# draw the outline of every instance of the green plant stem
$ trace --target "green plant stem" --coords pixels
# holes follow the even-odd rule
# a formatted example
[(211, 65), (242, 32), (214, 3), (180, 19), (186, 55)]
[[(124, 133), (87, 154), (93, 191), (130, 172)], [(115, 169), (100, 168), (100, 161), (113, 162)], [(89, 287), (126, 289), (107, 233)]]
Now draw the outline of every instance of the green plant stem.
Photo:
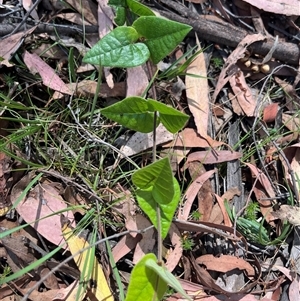
[[(157, 204), (156, 202), (156, 211), (157, 225), (158, 245), (157, 253), (158, 263), (160, 266), (162, 263), (162, 238), (161, 219), (161, 209), (158, 202)], [(153, 160), (152, 158), (153, 164), (156, 160), (156, 132), (157, 116), (158, 112), (156, 111), (154, 112), (153, 131)]]
[(98, 83), (97, 81), (96, 91), (93, 99), (92, 108), (90, 113), (89, 128), (91, 130), (92, 121), (93, 119), (93, 115), (95, 110), (96, 104), (98, 100), (98, 96), (100, 91), (100, 89), (102, 78), (102, 69), (100, 64), (99, 63)]

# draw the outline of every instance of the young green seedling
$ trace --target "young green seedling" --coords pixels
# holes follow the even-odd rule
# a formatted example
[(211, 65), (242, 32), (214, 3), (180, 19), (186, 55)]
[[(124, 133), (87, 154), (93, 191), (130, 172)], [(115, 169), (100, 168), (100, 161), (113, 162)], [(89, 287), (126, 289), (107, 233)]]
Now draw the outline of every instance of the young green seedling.
[[(169, 285), (190, 300), (176, 278), (163, 266), (162, 257), (162, 246), (163, 240), (167, 235), (176, 209), (180, 199), (180, 187), (172, 172), (168, 157), (156, 161), (156, 155), (153, 163), (135, 172), (131, 178), (137, 188), (135, 195), (140, 207), (149, 218), (157, 230), (158, 236), (158, 257), (154, 254), (147, 254), (137, 263), (132, 272), (127, 294), (126, 301), (133, 301), (161, 300)], [(154, 16), (151, 10), (136, 1), (130, 0), (109, 0), (117, 13), (116, 24), (124, 25), (128, 11), (139, 16), (131, 26), (119, 26), (113, 30), (99, 41), (83, 58), (84, 62), (101, 66), (127, 68), (141, 65), (149, 59), (156, 64), (172, 51), (183, 39), (192, 27)], [(168, 131), (175, 133), (182, 129), (189, 117), (185, 114), (155, 100), (138, 97), (130, 97), (101, 110), (102, 115), (113, 120), (130, 129), (145, 133), (153, 132), (161, 121)], [(155, 140), (153, 143), (155, 149)]]

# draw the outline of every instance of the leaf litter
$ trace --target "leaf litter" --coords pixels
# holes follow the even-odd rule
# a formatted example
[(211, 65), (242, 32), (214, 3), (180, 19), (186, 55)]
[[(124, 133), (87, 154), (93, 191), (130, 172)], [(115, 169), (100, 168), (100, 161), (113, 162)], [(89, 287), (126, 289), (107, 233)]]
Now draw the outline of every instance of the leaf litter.
[[(154, 82), (160, 100), (190, 114), (190, 121), (180, 133), (173, 135), (160, 126), (157, 132), (157, 149), (160, 156), (174, 156), (173, 171), (181, 184), (181, 202), (164, 245), (165, 266), (178, 277), (183, 287), (194, 300), (279, 300), (286, 290), (290, 300), (299, 300), (299, 208), (299, 143), (298, 66), (289, 66), (283, 61), (273, 59), (272, 54), (280, 42), (298, 38), (298, 13), (294, 3), (277, 3), (270, 1), (236, 1), (233, 13), (224, 1), (213, 1), (214, 20), (235, 24), (250, 31), (235, 49), (219, 44), (211, 45), (208, 41), (186, 40), (184, 48), (197, 44), (202, 50), (188, 66), (186, 73), (172, 79)], [(150, 163), (152, 140), (150, 135), (131, 132), (111, 122), (98, 113), (100, 109), (127, 96), (141, 96), (147, 88), (152, 72), (143, 67), (127, 70), (105, 69), (98, 97), (97, 111), (90, 117), (91, 101), (97, 90), (95, 67), (82, 63), (82, 54), (113, 28), (114, 13), (106, 1), (95, 2), (87, 0), (80, 3), (76, 1), (52, 2), (50, 8), (43, 2), (29, 12), (32, 1), (24, 1), (23, 6), (30, 19), (40, 21), (42, 11), (52, 11), (54, 17), (71, 28), (76, 24), (83, 26), (99, 26), (99, 32), (88, 34), (83, 38), (70, 32), (60, 34), (36, 33), (37, 26), (2, 37), (0, 41), (1, 71), (1, 138), (0, 169), (1, 257), (6, 263), (1, 268), (1, 275), (11, 275), (47, 255), (64, 240), (60, 220), (61, 214), (68, 214), (68, 218), (90, 232), (97, 228), (99, 238), (126, 230), (130, 232), (111, 240), (111, 255), (126, 287), (132, 266), (144, 255), (155, 250), (156, 235), (154, 229), (145, 233), (137, 233), (151, 225), (136, 207), (128, 175), (134, 169), (125, 159), (130, 156), (140, 167)], [(0, 289), (1, 299), (10, 298), (14, 293), (27, 295), (29, 288), (43, 286), (43, 290), (33, 289), (30, 300), (56, 300), (65, 298), (70, 291), (74, 299), (82, 288), (77, 282), (86, 271), (80, 263), (74, 266), (62, 262), (67, 256), (60, 252), (57, 258), (49, 257), (45, 264), (24, 273), (13, 282), (13, 288), (4, 283)], [(97, 281), (106, 285), (105, 291), (111, 294), (111, 288), (116, 286), (109, 270), (97, 264), (110, 252), (100, 243), (95, 251), (93, 273), (102, 275)], [(235, 188), (227, 185), (226, 165), (239, 161), (242, 183), (235, 182)], [(252, 46), (266, 39), (274, 34), (273, 49), (263, 56), (252, 52)], [(228, 135), (229, 124), (238, 123), (239, 139), (235, 144), (229, 143)], [(113, 146), (122, 147), (123, 157), (96, 143), (99, 139), (107, 141)], [(189, 1), (196, 11), (209, 15), (202, 1)], [(37, 182), (30, 182), (41, 170), (54, 167), (56, 175), (43, 173)], [(169, 55), (165, 63), (169, 63), (182, 53), (181, 49)], [(80, 247), (87, 242), (76, 236), (71, 237)], [(178, 294), (170, 294), (165, 300), (179, 300)], [(266, 232), (269, 236), (266, 244), (259, 238)], [(183, 86), (171, 95), (179, 81), (183, 81)], [(85, 131), (76, 122), (91, 125)], [(6, 215), (12, 206), (16, 211), (14, 216)], [(45, 278), (41, 283), (33, 278), (34, 274)], [(95, 292), (96, 299), (101, 300), (107, 297)], [(70, 48), (76, 48), (76, 56), (71, 56)], [(256, 7), (263, 10), (258, 19)], [(284, 25), (279, 17), (278, 12), (285, 17)], [(11, 8), (4, 6), (0, 9), (8, 12)], [(160, 6), (165, 7), (169, 2), (164, 0)], [(60, 273), (51, 273), (55, 266)], [(72, 188), (72, 194), (62, 192)], [(76, 263), (76, 251), (71, 250)], [(237, 197), (244, 203), (236, 204)], [(93, 227), (91, 220), (98, 220)], [(82, 299), (87, 295), (84, 289)]]

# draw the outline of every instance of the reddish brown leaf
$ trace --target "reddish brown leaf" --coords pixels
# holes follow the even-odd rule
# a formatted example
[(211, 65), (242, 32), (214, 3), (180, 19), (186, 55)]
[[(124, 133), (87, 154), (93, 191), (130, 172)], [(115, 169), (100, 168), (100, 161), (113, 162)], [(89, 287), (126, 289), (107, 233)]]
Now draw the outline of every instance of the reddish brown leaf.
[(250, 117), (254, 116), (257, 103), (253, 96), (252, 97), (252, 92), (245, 80), (245, 78), (242, 72), (238, 71), (229, 80), (230, 84), (235, 96), (236, 97), (232, 99), (232, 104), (234, 112), (239, 115), (245, 114), (246, 116)]
[(132, 250), (134, 249), (137, 244), (141, 239), (141, 235), (137, 235), (133, 233), (133, 235), (129, 234), (126, 235), (122, 237), (122, 238), (114, 247), (112, 251), (113, 257), (114, 257), (114, 261), (117, 262), (126, 255)]
[[(64, 240), (62, 236), (62, 233), (60, 221), (60, 215), (58, 214), (53, 215), (53, 213), (66, 209), (67, 205), (59, 193), (59, 191), (50, 185), (42, 183), (43, 184), (38, 184), (31, 190), (29, 194), (18, 203), (16, 209), (18, 212), (24, 219), (28, 223), (32, 223), (32, 227), (38, 231), (43, 236), (55, 245), (61, 244)], [(16, 202), (32, 178), (33, 174), (29, 174), (24, 177), (13, 187), (11, 195), (12, 204)], [(74, 217), (72, 211), (66, 211), (65, 214), (69, 219), (73, 221), (73, 226), (75, 226)], [(37, 221), (37, 220), (47, 216), (47, 218)], [(62, 247), (67, 248), (67, 244)]]
[(255, 275), (255, 271), (253, 267), (246, 261), (243, 259), (228, 255), (223, 255), (219, 257), (215, 257), (210, 254), (206, 254), (208, 255), (203, 255), (195, 259), (198, 264), (205, 265), (208, 270), (220, 272), (225, 273), (235, 269), (243, 270), (247, 273), (248, 277), (252, 277)]
[(232, 224), (229, 217), (227, 212), (225, 208), (224, 201), (224, 199), (219, 196), (216, 194), (215, 194), (218, 204), (223, 216), (224, 222), (225, 225), (230, 227), (231, 225), (232, 227)]
[(277, 103), (272, 103), (264, 108), (263, 115), (263, 121), (267, 123), (272, 122), (274, 122), (276, 118), (279, 108), (279, 104)]
[(186, 191), (183, 199), (186, 200), (182, 209), (178, 211), (178, 219), (183, 220), (187, 220), (193, 203), (200, 189), (207, 180), (214, 174), (215, 170), (210, 170), (212, 171), (208, 171), (196, 178)]
[(35, 30), (36, 26), (35, 27), (28, 30), (19, 32), (1, 40), (0, 43), (0, 56), (5, 60), (0, 62), (0, 64), (4, 64), (10, 66), (12, 65), (8, 62), (11, 59), (14, 54), (22, 44), (23, 42), (23, 37), (31, 33)]
[(72, 93), (68, 87), (59, 77), (56, 73), (54, 69), (53, 69), (47, 64), (38, 56), (36, 54), (32, 54), (26, 51), (25, 50), (23, 57), (25, 63), (30, 71), (34, 74), (39, 73), (42, 78), (43, 82), (44, 85), (56, 91), (67, 94), (72, 95)]
[(174, 223), (172, 223), (169, 232), (169, 234), (173, 248), (168, 249), (168, 254), (165, 256), (167, 261), (166, 261), (165, 265), (167, 269), (171, 272), (175, 269), (182, 256), (183, 252), (183, 250), (181, 240), (181, 235), (177, 227)]
[(195, 130), (191, 128), (186, 128), (178, 134), (176, 139), (172, 142), (165, 145), (163, 146), (168, 147), (174, 146), (187, 147), (203, 147), (201, 148), (210, 147), (216, 147), (220, 146), (224, 144), (223, 142), (215, 141), (215, 140), (208, 142), (208, 140), (203, 138), (199, 136)]
[(186, 164), (193, 161), (199, 161), (203, 164), (215, 164), (219, 163), (226, 162), (238, 159), (242, 157), (242, 154), (238, 152), (229, 151), (223, 150), (212, 150), (210, 149), (206, 151), (200, 151), (189, 154), (187, 160)]

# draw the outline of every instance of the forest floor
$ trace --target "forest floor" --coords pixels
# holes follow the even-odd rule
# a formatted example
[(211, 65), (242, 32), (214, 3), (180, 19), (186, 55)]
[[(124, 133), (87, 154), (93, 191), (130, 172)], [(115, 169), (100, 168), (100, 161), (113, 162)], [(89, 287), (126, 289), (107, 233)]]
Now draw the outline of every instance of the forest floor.
[[(192, 26), (190, 33), (163, 61), (130, 68), (99, 68), (82, 61), (88, 50), (116, 27), (114, 18), (119, 1), (112, 1), (113, 7), (109, 6), (107, 0), (24, 1), (4, 1), (0, 5), (0, 288), (0, 300), (104, 300), (103, 292), (94, 289), (99, 282), (107, 284), (112, 296), (106, 300), (124, 300), (133, 267), (145, 254), (156, 253), (157, 243), (156, 231), (137, 203), (131, 175), (140, 167), (150, 166), (152, 160), (154, 139), (157, 157), (170, 159), (173, 174), (180, 186), (180, 201), (168, 235), (164, 241), (163, 259), (165, 267), (176, 276), (184, 290), (192, 300), (282, 300), (299, 300), (300, 242), (300, 213), (299, 209), (300, 149), (299, 137), (300, 119), (299, 69), (300, 9), (297, 1), (273, 1), (259, 1), (191, 0), (187, 1), (151, 0), (141, 2), (162, 17)], [(153, 98), (188, 115), (190, 119), (179, 133), (169, 133), (162, 124), (157, 127), (155, 136), (133, 131), (103, 116), (100, 110), (127, 97)], [(97, 278), (90, 278), (87, 285), (81, 285), (84, 266), (96, 270)], [(181, 295), (170, 288), (164, 295), (163, 300), (184, 300)], [(89, 240), (95, 256), (79, 251), (87, 246)], [(84, 264), (78, 264), (76, 250), (84, 254)], [(76, 233), (67, 239), (70, 231)]]

